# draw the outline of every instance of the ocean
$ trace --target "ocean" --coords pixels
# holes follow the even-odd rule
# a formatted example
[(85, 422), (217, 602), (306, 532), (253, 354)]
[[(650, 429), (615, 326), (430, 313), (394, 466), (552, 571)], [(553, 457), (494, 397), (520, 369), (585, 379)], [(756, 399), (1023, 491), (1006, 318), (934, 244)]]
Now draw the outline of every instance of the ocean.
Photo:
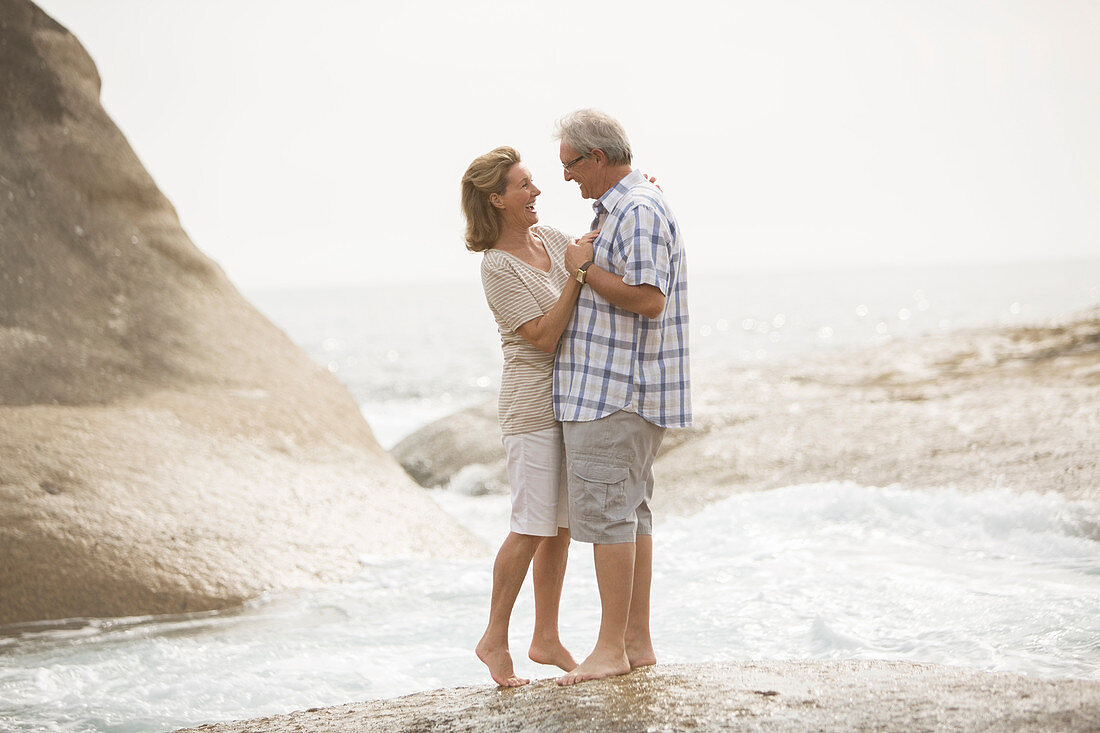
[[(662, 518), (655, 534), (653, 625), (658, 658), (665, 663), (770, 659), (894, 659), (958, 665), (1037, 676), (1100, 679), (1100, 507), (1051, 494), (1013, 493), (997, 488), (966, 494), (947, 487), (921, 492), (832, 481), (731, 496), (694, 515)], [(493, 684), (472, 650), (486, 623), (492, 559), (429, 560), (364, 558), (358, 577), (317, 590), (274, 594), (229, 611), (168, 617), (74, 620), (28, 627), (0, 639), (0, 730), (149, 731), (264, 715), (451, 686)], [(692, 346), (695, 363), (742, 365), (953, 331), (1033, 322), (1067, 315), (1100, 302), (1100, 260), (1083, 262), (737, 274), (691, 273)], [(251, 300), (316, 360), (346, 383), (386, 448), (435, 418), (493, 397), (500, 377), (499, 343), (478, 283), (250, 292)], [(595, 638), (599, 609), (589, 550), (575, 544), (563, 594), (562, 638), (577, 657), (585, 655)], [(430, 492), (439, 504), (494, 549), (507, 532), (507, 497), (474, 496), (438, 489)], [(539, 679), (559, 674), (522, 658), (534, 617), (529, 587), (516, 604), (511, 641), (518, 674)]]

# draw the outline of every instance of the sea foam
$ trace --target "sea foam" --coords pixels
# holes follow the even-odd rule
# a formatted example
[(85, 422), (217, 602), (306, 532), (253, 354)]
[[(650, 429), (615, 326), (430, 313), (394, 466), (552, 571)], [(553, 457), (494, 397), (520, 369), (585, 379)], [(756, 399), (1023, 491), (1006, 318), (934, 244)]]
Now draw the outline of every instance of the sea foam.
[[(823, 483), (732, 496), (693, 516), (664, 518), (656, 527), (653, 603), (653, 639), (663, 662), (860, 658), (897, 659), (969, 666), (1048, 677), (1100, 677), (1100, 544), (1087, 532), (1097, 525), (1096, 507), (1057, 496), (1007, 492), (910, 491), (842, 483)], [(135, 731), (245, 718), (455, 685), (491, 683), (472, 651), (487, 616), (492, 559), (388, 560), (366, 559), (359, 577), (324, 589), (269, 596), (232, 611), (183, 617), (102, 620), (31, 626), (0, 641), (0, 728), (16, 730)], [(563, 594), (561, 634), (576, 655), (586, 653), (598, 628), (599, 608), (589, 547), (575, 542)], [(435, 500), (493, 545), (507, 533), (508, 497), (435, 491)], [(520, 595), (512, 625), (512, 649), (525, 650), (534, 616), (529, 584)], [(556, 672), (517, 656), (517, 672), (538, 679)]]

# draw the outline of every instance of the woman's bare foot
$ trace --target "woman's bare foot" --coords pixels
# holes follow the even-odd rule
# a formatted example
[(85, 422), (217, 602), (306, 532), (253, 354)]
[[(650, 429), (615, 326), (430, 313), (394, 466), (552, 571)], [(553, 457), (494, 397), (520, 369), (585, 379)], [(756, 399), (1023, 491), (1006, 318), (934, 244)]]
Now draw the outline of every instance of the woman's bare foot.
[(577, 668), (577, 664), (569, 651), (559, 641), (545, 642), (533, 640), (528, 653), (529, 658), (536, 663), (556, 666), (564, 671), (568, 672)]
[(625, 651), (612, 652), (597, 648), (575, 669), (557, 680), (558, 684), (564, 686), (572, 685), (581, 682), (625, 674), (631, 671), (631, 667)]
[(508, 648), (492, 646), (483, 638), (475, 648), (475, 652), (480, 660), (487, 666), (494, 681), (499, 685), (506, 687), (519, 687), (529, 683), (529, 679), (520, 678), (515, 675), (512, 660)]

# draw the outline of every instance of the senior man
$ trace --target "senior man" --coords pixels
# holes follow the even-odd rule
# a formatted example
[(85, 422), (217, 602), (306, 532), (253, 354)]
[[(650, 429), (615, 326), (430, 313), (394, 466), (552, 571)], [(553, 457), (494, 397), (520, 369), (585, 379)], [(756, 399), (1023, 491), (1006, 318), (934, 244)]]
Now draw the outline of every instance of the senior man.
[(563, 425), (568, 465), (570, 530), (574, 540), (592, 543), (601, 605), (601, 625), (595, 649), (577, 668), (558, 680), (562, 685), (627, 673), (633, 668), (657, 663), (650, 633), (650, 592), (652, 576), (652, 465), (666, 428), (687, 427), (691, 422), (688, 353), (688, 320), (684, 254), (678, 225), (660, 190), (631, 166), (632, 152), (624, 129), (614, 118), (595, 110), (579, 110), (559, 121), (557, 131), (565, 180), (578, 182), (582, 198), (594, 200), (596, 238), (592, 261), (581, 261), (567, 252), (566, 267), (583, 286), (572, 321), (561, 339), (554, 370), (555, 413)]

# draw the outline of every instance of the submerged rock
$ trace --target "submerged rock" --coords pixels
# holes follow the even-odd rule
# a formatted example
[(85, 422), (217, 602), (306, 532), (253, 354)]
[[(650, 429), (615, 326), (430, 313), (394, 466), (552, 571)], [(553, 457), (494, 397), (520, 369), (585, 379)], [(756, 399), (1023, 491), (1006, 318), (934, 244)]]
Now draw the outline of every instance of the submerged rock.
[(658, 666), (622, 676), (563, 688), (546, 679), (521, 688), (469, 687), (424, 692), (395, 699), (370, 701), (255, 720), (207, 725), (189, 730), (209, 733), (345, 731), (363, 733), (398, 731), (594, 731), (609, 732), (713, 730), (764, 731), (853, 730), (899, 731), (1096, 731), (1100, 725), (1100, 682), (1077, 680), (1043, 680), (962, 668), (888, 661), (835, 661), (831, 662), (768, 662)]
[[(410, 475), (423, 487), (437, 487), (446, 485), (466, 466), (477, 465), (485, 467), (488, 474), (503, 480), (505, 455), (494, 401), (467, 408), (427, 425), (399, 442), (391, 452)], [(479, 493), (473, 490), (464, 493)]]
[(187, 612), (225, 607), (268, 590), (317, 584), (354, 573), (361, 555), (477, 553), (482, 547), (434, 504), (377, 444), (348, 391), (244, 300), (217, 265), (194, 248), (173, 210), (99, 103), (100, 80), (92, 61), (76, 39), (29, 1), (0, 0), (0, 388), (0, 625), (41, 619)]

